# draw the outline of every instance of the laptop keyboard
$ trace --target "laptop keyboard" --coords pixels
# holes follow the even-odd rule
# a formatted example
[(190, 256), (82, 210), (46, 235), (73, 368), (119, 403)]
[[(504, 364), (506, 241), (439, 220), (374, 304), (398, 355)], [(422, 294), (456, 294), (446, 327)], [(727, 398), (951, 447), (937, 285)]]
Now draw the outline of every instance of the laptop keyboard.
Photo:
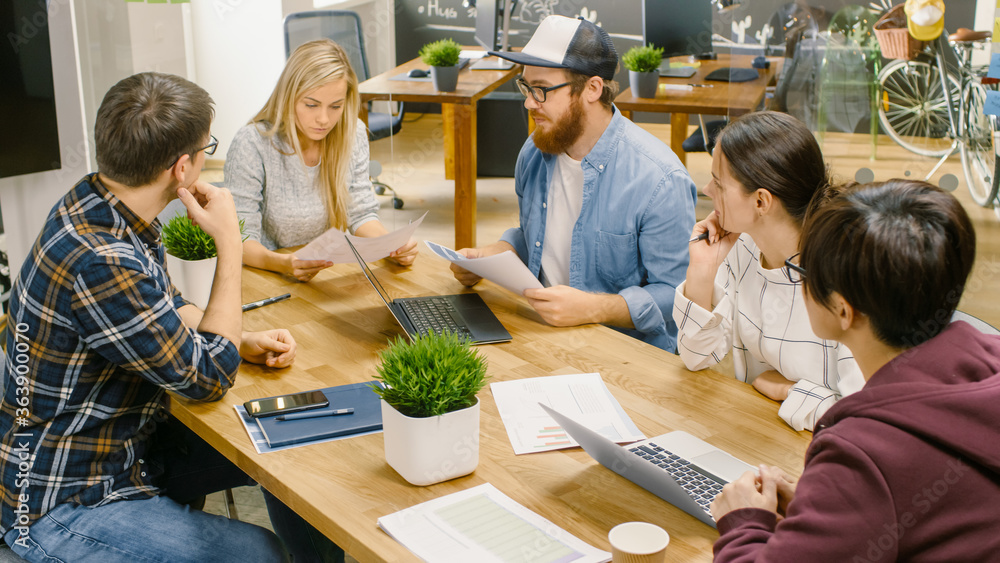
[(688, 461), (651, 442), (650, 443), (629, 448), (629, 451), (657, 465), (669, 474), (676, 482), (682, 486), (704, 511), (710, 514), (709, 505), (722, 490), (725, 483), (720, 481), (715, 477), (703, 471)]
[(406, 313), (417, 332), (422, 333), (432, 332), (439, 335), (446, 331), (466, 338), (472, 339), (470, 331), (464, 326), (455, 321), (457, 312), (453, 305), (445, 298), (433, 298), (414, 301), (397, 301)]

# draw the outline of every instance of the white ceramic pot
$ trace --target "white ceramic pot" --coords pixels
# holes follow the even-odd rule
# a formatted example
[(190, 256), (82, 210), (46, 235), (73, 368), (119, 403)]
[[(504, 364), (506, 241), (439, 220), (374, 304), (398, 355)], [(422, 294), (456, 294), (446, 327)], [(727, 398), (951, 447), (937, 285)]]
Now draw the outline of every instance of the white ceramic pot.
[(195, 261), (183, 260), (167, 253), (166, 258), (168, 273), (172, 282), (184, 298), (203, 310), (207, 307), (215, 274), (217, 259), (216, 257)]
[(414, 418), (403, 415), (383, 400), (381, 405), (386, 462), (407, 481), (413, 485), (424, 486), (434, 484), (469, 474), (478, 466), (479, 456), (480, 405), (478, 400), (473, 406), (439, 416), (422, 418)]

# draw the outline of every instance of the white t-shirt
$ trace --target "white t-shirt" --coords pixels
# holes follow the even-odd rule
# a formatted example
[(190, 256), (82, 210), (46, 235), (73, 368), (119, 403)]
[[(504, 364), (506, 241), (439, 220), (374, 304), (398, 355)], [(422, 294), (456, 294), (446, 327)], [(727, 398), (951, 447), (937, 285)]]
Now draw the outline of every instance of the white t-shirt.
[(563, 153), (558, 156), (551, 180), (546, 203), (546, 226), (541, 264), (540, 280), (547, 287), (558, 285), (569, 285), (570, 257), (573, 229), (579, 217), (582, 208), (583, 174), (582, 163)]

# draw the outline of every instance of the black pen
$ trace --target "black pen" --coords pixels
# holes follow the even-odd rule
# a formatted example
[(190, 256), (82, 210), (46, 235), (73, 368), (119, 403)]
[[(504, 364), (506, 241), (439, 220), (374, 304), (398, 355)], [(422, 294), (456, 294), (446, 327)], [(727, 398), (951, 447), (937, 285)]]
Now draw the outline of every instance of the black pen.
[(245, 304), (242, 307), (242, 311), (244, 312), (268, 305), (274, 303), (287, 299), (291, 297), (290, 292), (282, 295), (268, 298), (261, 300)]
[(707, 230), (694, 237), (689, 240), (689, 243), (705, 240), (709, 238), (709, 232)]
[(354, 413), (354, 408), (343, 408), (345, 409), (325, 410), (320, 410), (282, 415), (277, 416), (275, 420), (282, 421), (287, 421), (317, 418), (331, 416), (349, 415)]

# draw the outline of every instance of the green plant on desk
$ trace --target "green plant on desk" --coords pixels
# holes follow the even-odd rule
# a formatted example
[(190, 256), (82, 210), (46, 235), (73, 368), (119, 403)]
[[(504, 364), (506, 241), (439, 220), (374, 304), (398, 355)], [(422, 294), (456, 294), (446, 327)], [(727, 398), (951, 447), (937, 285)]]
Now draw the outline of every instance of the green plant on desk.
[(449, 38), (432, 42), (425, 45), (419, 50), (419, 55), (423, 63), (433, 67), (449, 67), (458, 64), (461, 47), (458, 43)]
[(622, 62), (626, 69), (635, 72), (652, 72), (658, 70), (662, 62), (663, 48), (655, 48), (651, 44), (644, 46), (636, 46), (629, 49), (622, 57)]
[[(194, 261), (217, 257), (217, 250), (214, 239), (185, 215), (179, 213), (163, 226), (161, 233), (161, 238), (167, 253), (183, 260)], [(239, 222), (241, 234), (244, 228), (244, 222), (241, 218)]]
[(398, 337), (385, 351), (381, 352), (376, 378), (385, 384), (387, 388), (375, 388), (375, 392), (388, 404), (404, 415), (415, 418), (432, 417), (467, 408), (476, 403), (476, 395), (486, 384), (487, 360), (477, 351), (472, 350), (466, 340), (454, 334), (446, 333), (439, 335), (429, 333), (417, 336), (410, 342)]

